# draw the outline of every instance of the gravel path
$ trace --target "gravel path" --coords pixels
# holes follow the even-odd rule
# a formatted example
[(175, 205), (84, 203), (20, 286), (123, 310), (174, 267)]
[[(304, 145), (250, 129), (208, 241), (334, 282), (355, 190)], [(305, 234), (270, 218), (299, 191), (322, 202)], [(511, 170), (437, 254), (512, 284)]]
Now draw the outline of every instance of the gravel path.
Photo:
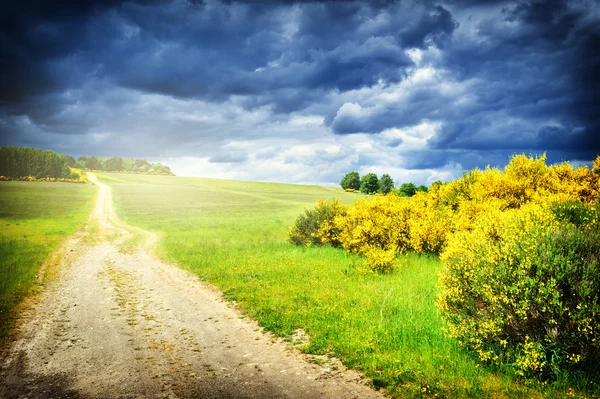
[[(381, 394), (362, 384), (359, 375), (329, 359), (319, 365), (310, 362), (295, 349), (259, 329), (255, 322), (244, 317), (232, 306), (224, 302), (219, 292), (185, 271), (161, 262), (141, 249), (124, 253), (122, 245), (137, 229), (126, 226), (113, 215), (110, 187), (98, 182), (91, 173), (89, 178), (100, 187), (97, 202), (89, 224), (94, 227), (69, 240), (61, 250), (62, 262), (58, 276), (52, 278), (36, 301), (23, 316), (23, 322), (15, 340), (4, 355), (0, 372), (0, 398), (323, 398), (383, 398)], [(157, 238), (149, 234), (147, 243)]]

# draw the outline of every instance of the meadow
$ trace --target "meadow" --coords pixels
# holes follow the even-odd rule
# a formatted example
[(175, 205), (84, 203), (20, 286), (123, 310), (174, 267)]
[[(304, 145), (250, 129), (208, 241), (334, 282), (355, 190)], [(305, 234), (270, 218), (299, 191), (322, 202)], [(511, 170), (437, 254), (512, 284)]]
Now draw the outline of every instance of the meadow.
[(72, 236), (78, 227), (82, 225), (91, 212), (96, 191), (96, 187), (90, 184), (79, 184), (43, 182), (37, 183), (17, 181), (13, 182), (0, 182), (0, 340), (6, 336), (14, 318), (14, 306), (39, 282), (35, 277), (40, 266), (65, 238)]
[(158, 233), (161, 238), (155, 251), (163, 258), (191, 271), (222, 290), (226, 298), (236, 302), (246, 314), (255, 319), (266, 329), (293, 342), (296, 330), (301, 329), (311, 338), (301, 349), (310, 354), (334, 356), (365, 374), (376, 388), (383, 389), (394, 397), (564, 397), (572, 392), (566, 386), (547, 388), (535, 383), (525, 383), (482, 364), (477, 358), (445, 334), (445, 325), (437, 307), (438, 279), (443, 266), (437, 257), (408, 253), (397, 258), (397, 266), (389, 275), (370, 272), (362, 256), (327, 246), (309, 248), (290, 245), (287, 241), (289, 229), (298, 215), (313, 206), (317, 200), (338, 197), (342, 203), (350, 204), (362, 195), (327, 187), (242, 182), (210, 179), (158, 176), (98, 174), (98, 178), (112, 187), (116, 211), (123, 222)]

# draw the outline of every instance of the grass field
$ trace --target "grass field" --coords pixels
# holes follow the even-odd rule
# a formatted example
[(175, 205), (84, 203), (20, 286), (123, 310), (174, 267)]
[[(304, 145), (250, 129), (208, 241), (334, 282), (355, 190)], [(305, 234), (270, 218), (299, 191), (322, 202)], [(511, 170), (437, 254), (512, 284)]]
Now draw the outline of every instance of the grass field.
[(90, 184), (57, 183), (41, 182), (0, 182), (0, 342), (6, 334), (13, 316), (12, 309), (23, 297), (35, 282), (35, 275), (40, 265), (60, 244), (63, 239), (72, 235), (90, 214), (97, 187)]
[(373, 384), (398, 397), (565, 397), (565, 392), (520, 385), (514, 379), (481, 366), (471, 355), (443, 334), (443, 323), (435, 306), (438, 274), (442, 266), (437, 258), (408, 255), (399, 260), (399, 268), (390, 275), (381, 275), (365, 272), (362, 258), (331, 248), (302, 248), (286, 244), (287, 231), (299, 213), (314, 206), (316, 199), (338, 197), (344, 202), (351, 202), (359, 196), (332, 188), (175, 177), (100, 174), (99, 179), (112, 187), (117, 213), (126, 222), (161, 234), (158, 254), (190, 270), (221, 289), (227, 298), (235, 301), (264, 327), (283, 337), (291, 337), (295, 329), (303, 328), (310, 337), (310, 343), (304, 350), (313, 354), (329, 354), (341, 358), (345, 364), (362, 371), (373, 380)]

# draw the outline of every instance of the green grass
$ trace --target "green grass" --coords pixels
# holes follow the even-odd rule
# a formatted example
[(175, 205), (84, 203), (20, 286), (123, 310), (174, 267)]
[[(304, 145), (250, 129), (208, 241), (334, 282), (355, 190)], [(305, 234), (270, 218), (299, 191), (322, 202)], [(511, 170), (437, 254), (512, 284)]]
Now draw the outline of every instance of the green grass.
[(36, 282), (35, 276), (41, 264), (60, 244), (65, 237), (71, 236), (90, 214), (96, 190), (91, 184), (56, 183), (44, 182), (0, 182), (0, 342), (6, 335), (14, 317), (13, 308)]
[[(221, 289), (226, 297), (237, 302), (247, 314), (278, 335), (288, 337), (297, 329), (304, 329), (312, 340), (303, 350), (315, 354), (335, 355), (347, 365), (362, 371), (373, 380), (373, 384), (396, 397), (544, 397), (537, 386), (526, 387), (510, 377), (481, 366), (473, 356), (444, 334), (444, 324), (435, 305), (438, 275), (442, 266), (437, 258), (409, 255), (399, 259), (399, 268), (387, 276), (366, 272), (362, 258), (337, 249), (326, 247), (313, 248), (295, 247), (286, 242), (288, 228), (305, 208), (312, 208), (319, 198), (339, 197), (347, 204), (360, 196), (334, 188), (174, 177), (99, 174), (99, 179), (112, 187), (117, 213), (125, 222), (162, 234), (157, 254), (190, 270)], [(559, 392), (541, 391), (549, 397), (564, 397), (565, 389)]]

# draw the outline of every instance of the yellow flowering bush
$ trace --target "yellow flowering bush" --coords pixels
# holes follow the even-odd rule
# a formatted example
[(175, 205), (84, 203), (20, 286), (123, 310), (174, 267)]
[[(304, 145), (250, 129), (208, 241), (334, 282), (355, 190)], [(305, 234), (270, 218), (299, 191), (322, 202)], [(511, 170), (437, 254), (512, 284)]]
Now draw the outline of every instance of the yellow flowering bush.
[(450, 233), (452, 228), (453, 213), (450, 208), (439, 203), (439, 187), (434, 187), (427, 193), (419, 192), (411, 198), (409, 203), (411, 212), (408, 221), (408, 243), (410, 248), (422, 254), (430, 253), (439, 254), (444, 247), (447, 237)]
[(551, 168), (547, 166), (545, 162), (546, 156), (531, 158), (524, 155), (514, 155), (504, 170), (504, 175), (507, 181), (509, 182), (505, 196), (508, 200), (508, 206), (511, 208), (517, 208), (531, 201), (538, 202), (545, 202), (544, 199), (547, 195), (556, 191), (556, 177)]
[(74, 182), (84, 183), (88, 182), (86, 173), (84, 172), (80, 169), (74, 168), (70, 168), (70, 172), (71, 172), (69, 179), (69, 181)]
[(508, 365), (521, 375), (552, 378), (567, 369), (588, 368), (600, 361), (600, 332), (594, 327), (600, 324), (600, 226), (597, 207), (578, 202), (573, 204), (528, 204), (518, 209), (485, 213), (475, 223), (472, 230), (458, 232), (449, 239), (445, 252), (441, 256), (446, 268), (440, 280), (443, 288), (439, 303), (449, 323), (449, 333), (477, 352), (482, 360)]
[(358, 200), (342, 214), (334, 217), (334, 223), (339, 231), (339, 240), (342, 247), (349, 251), (363, 254), (375, 248), (397, 252), (401, 252), (409, 248), (409, 242), (408, 221), (410, 217), (410, 200), (393, 195), (377, 195), (372, 198)]
[(496, 234), (502, 213), (519, 209), (530, 204), (544, 205), (576, 201), (593, 205), (600, 197), (600, 156), (595, 160), (593, 170), (586, 167), (573, 168), (569, 163), (547, 166), (545, 155), (534, 157), (514, 155), (504, 170), (488, 167), (484, 170), (475, 169), (464, 173), (463, 177), (445, 184), (435, 184), (426, 192), (420, 192), (411, 198), (404, 198), (397, 195), (377, 196), (359, 200), (347, 209), (336, 203), (319, 202), (316, 208), (300, 217), (290, 232), (290, 241), (299, 245), (318, 245), (326, 243), (342, 246), (349, 251), (363, 254), (376, 248), (397, 253), (413, 250), (423, 254), (428, 253), (438, 254), (443, 252), (448, 240), (456, 235), (475, 230), (481, 235), (484, 228), (490, 234)]
[(308, 210), (297, 218), (295, 224), (290, 230), (288, 234), (288, 240), (295, 245), (303, 245), (307, 246), (329, 244), (336, 246), (341, 246), (338, 238), (339, 232), (338, 227), (333, 223), (336, 216), (344, 215), (346, 211), (346, 207), (340, 203), (339, 199), (334, 199), (331, 201), (319, 200), (314, 209)]
[(496, 168), (476, 169), (449, 183), (433, 185), (427, 193), (421, 192), (410, 198), (392, 194), (357, 200), (353, 206), (343, 207), (337, 202), (320, 201), (315, 209), (299, 217), (290, 234), (290, 241), (302, 245), (316, 245), (327, 243), (364, 255), (366, 264), (376, 272), (388, 272), (394, 268), (396, 255), (409, 250), (438, 254), (444, 264), (439, 305), (448, 323), (450, 334), (477, 353), (482, 361), (503, 365), (526, 377), (553, 378), (569, 370), (594, 370), (600, 362), (600, 231), (600, 156), (595, 159), (591, 169), (585, 166), (574, 168), (569, 164), (546, 165), (545, 156), (531, 157), (515, 154), (503, 171)]
[(14, 178), (4, 176), (0, 176), (0, 181), (18, 181), (41, 182), (60, 182), (81, 183), (85, 183), (88, 181), (86, 175), (81, 170), (73, 168), (69, 168), (71, 173), (69, 177), (62, 177), (58, 178), (48, 177), (36, 177), (31, 175)]
[(397, 249), (395, 248), (383, 249), (379, 247), (373, 246), (366, 246), (362, 248), (362, 252), (365, 256), (365, 260), (368, 267), (373, 271), (381, 273), (385, 273), (390, 272), (394, 268), (396, 255), (397, 255)]

